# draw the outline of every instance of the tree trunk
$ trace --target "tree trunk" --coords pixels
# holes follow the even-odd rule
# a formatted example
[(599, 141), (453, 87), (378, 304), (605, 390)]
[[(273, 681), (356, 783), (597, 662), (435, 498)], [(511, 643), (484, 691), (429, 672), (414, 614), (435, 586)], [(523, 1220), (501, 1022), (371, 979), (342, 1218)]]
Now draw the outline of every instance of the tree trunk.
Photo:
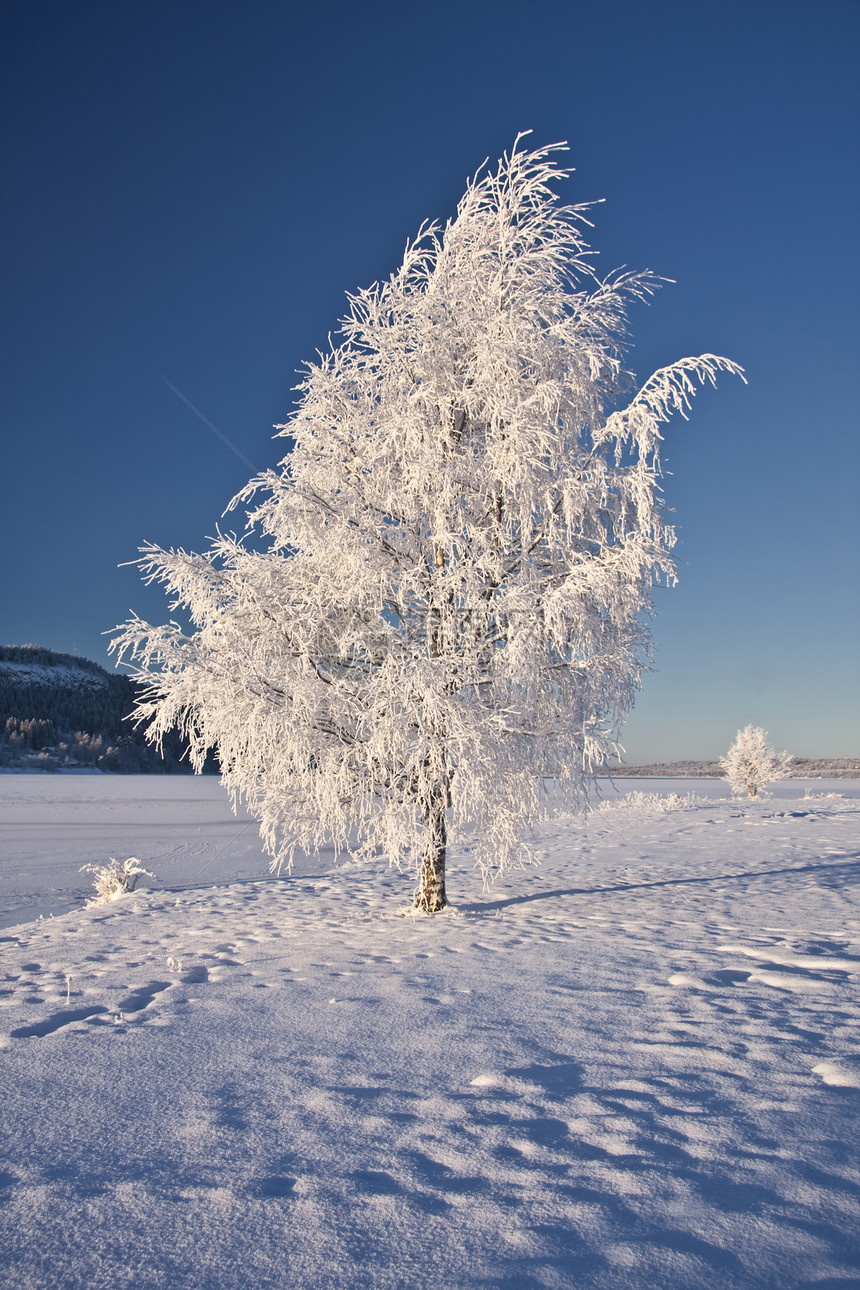
[(439, 912), (447, 905), (445, 878), (447, 835), (447, 826), (445, 817), (446, 793), (443, 786), (439, 785), (436, 795), (423, 809), (426, 826), (426, 840), (422, 856), (419, 884), (413, 906), (416, 911), (431, 913)]

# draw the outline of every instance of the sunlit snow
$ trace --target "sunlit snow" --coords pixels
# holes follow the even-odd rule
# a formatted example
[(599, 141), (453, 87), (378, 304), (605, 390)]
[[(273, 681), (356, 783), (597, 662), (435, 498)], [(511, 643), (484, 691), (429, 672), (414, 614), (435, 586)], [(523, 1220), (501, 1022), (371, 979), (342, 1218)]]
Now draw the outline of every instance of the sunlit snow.
[[(22, 1290), (277, 1287), (584, 1287), (605, 1290), (851, 1287), (859, 1276), (860, 921), (858, 915), (860, 781), (783, 781), (762, 801), (733, 800), (719, 781), (654, 781), (629, 804), (605, 781), (605, 803), (587, 820), (558, 820), (532, 840), (541, 866), (509, 874), (485, 891), (467, 855), (451, 855), (448, 913), (409, 917), (410, 879), (382, 866), (333, 870), (325, 857), (280, 880), (269, 876), (254, 825), (231, 816), (220, 785), (211, 778), (0, 775), (0, 903), (2, 910), (0, 1224), (4, 1285)], [(159, 879), (103, 907), (83, 908), (93, 890), (80, 865), (134, 856)]]

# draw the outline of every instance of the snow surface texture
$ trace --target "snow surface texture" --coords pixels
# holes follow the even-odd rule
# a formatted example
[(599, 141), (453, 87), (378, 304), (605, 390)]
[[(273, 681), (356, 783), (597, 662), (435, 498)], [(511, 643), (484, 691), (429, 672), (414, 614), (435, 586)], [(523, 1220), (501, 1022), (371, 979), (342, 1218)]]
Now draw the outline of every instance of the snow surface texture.
[[(249, 860), (242, 836), (225, 840), (211, 781), (158, 782), (170, 803), (160, 824), (150, 781), (0, 777), (0, 800), (28, 794), (35, 833), (70, 822), (69, 847), (104, 859), (94, 784), (109, 794), (138, 855), (164, 882), (107, 905), (4, 929), (0, 1057), (4, 1127), (0, 1165), (0, 1246), (9, 1290), (306, 1288), (487, 1287), (833, 1290), (860, 1284), (858, 836), (860, 785), (812, 783), (813, 798), (794, 780), (762, 802), (729, 801), (725, 785), (697, 781), (695, 795), (671, 811), (614, 798), (588, 821), (559, 820), (534, 839), (542, 864), (483, 890), (467, 855), (451, 857), (452, 912), (430, 918), (402, 917), (410, 880), (383, 869), (236, 879)], [(174, 881), (194, 859), (209, 863), (205, 886)], [(652, 781), (648, 788), (684, 796), (684, 783)]]

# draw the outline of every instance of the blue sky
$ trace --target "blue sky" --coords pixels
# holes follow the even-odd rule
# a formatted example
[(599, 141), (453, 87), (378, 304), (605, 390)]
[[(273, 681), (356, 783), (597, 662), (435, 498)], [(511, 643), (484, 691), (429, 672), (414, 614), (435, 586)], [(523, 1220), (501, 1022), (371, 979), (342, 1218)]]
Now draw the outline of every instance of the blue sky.
[(423, 218), (451, 215), (467, 176), (530, 127), (536, 144), (568, 139), (576, 173), (562, 195), (571, 202), (601, 198), (593, 239), (601, 269), (649, 267), (676, 282), (634, 313), (632, 365), (642, 380), (664, 362), (705, 351), (727, 354), (747, 368), (749, 386), (729, 378), (697, 399), (692, 420), (668, 427), (666, 495), (679, 529), (680, 586), (657, 595), (655, 668), (624, 731), (630, 761), (711, 756), (723, 751), (740, 725), (763, 725), (776, 743), (802, 755), (860, 755), (860, 457), (856, 395), (858, 339), (858, 4), (853, 0), (698, 3), (555, 0), (295, 5), (264, 0), (147, 0), (147, 4), (19, 2), (5, 5), (0, 72), (6, 308), (3, 315), (0, 640), (36, 643), (106, 661), (106, 632), (134, 609), (154, 621), (167, 617), (164, 598), (125, 566), (143, 540), (200, 549), (250, 470), (162, 382), (166, 376), (259, 468), (280, 458), (271, 425), (289, 416), (296, 369), (325, 342), (344, 310), (344, 294), (391, 272)]

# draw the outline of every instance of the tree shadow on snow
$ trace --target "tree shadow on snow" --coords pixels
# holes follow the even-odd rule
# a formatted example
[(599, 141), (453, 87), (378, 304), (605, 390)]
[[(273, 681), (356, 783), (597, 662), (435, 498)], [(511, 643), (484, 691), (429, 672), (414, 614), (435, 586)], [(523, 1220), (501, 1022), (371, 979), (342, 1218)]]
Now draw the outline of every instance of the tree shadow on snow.
[(849, 886), (860, 882), (860, 857), (853, 853), (846, 853), (848, 857), (845, 861), (813, 863), (804, 865), (717, 875), (663, 879), (637, 883), (624, 883), (602, 886), (565, 888), (501, 898), (494, 900), (457, 904), (458, 913), (467, 915), (481, 915), (507, 907), (560, 897), (619, 893), (647, 889), (655, 889), (740, 881), (762, 877), (815, 874), (828, 886)]

